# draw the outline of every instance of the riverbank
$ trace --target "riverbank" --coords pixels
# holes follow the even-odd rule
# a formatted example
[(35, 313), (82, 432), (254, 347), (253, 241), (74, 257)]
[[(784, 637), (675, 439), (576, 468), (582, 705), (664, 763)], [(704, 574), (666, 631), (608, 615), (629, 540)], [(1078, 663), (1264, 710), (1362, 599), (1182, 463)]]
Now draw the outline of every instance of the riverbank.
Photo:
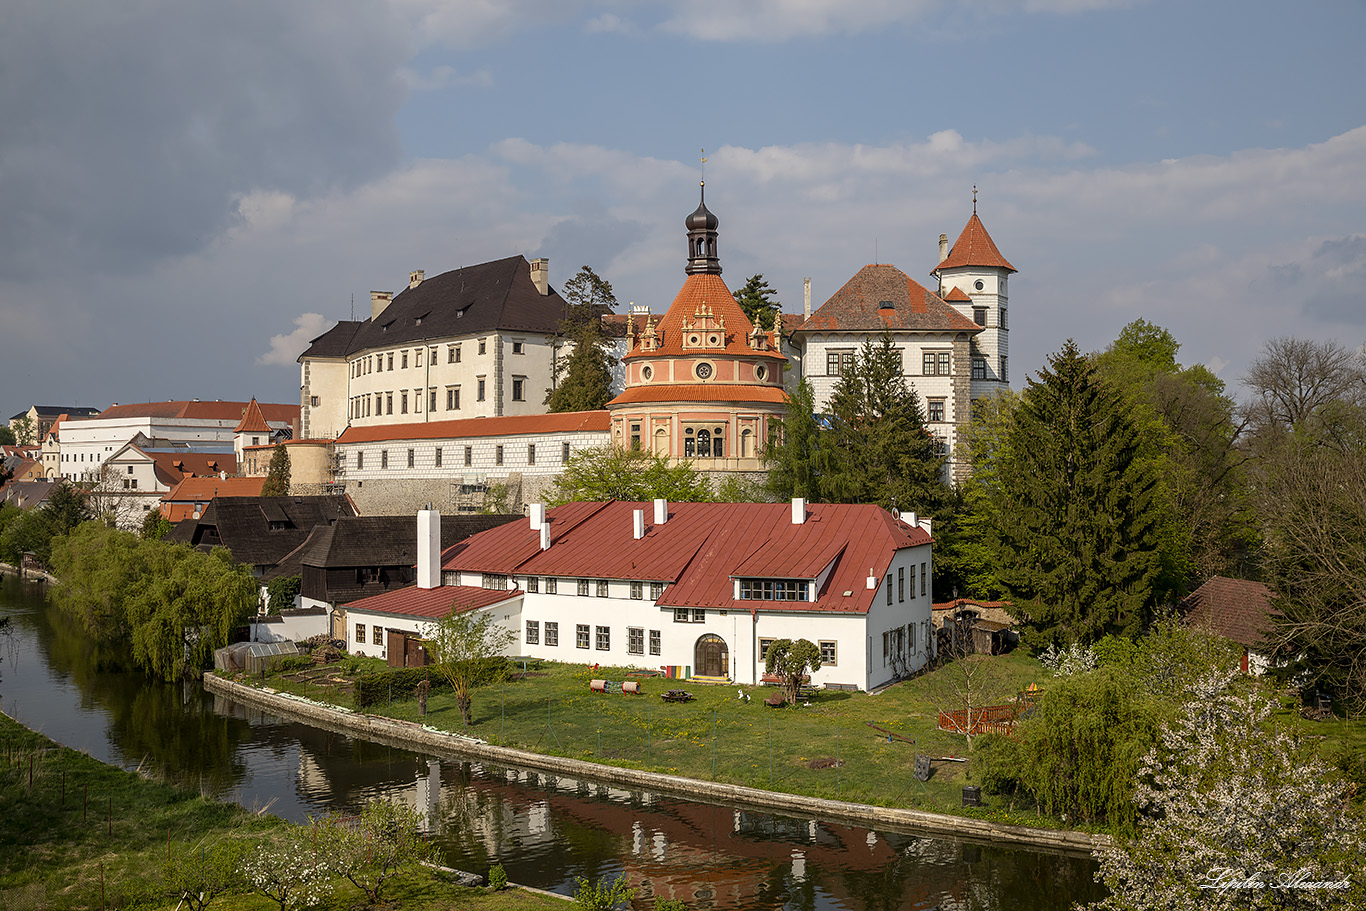
[[(63, 747), (0, 712), (0, 908), (63, 910), (103, 908), (166, 911), (178, 907), (177, 898), (167, 895), (162, 873), (167, 858), (181, 858), (229, 839), (253, 844), (280, 835), (290, 823), (109, 766), (83, 753)], [(432, 872), (415, 871), (395, 881), (390, 908), (430, 911), (564, 911), (565, 898), (536, 890), (495, 893), (459, 886)], [(216, 899), (212, 907), (224, 911), (266, 911), (276, 904), (257, 893), (235, 892)], [(339, 882), (331, 897), (316, 906), (327, 911), (342, 911), (356, 905), (355, 889)]]
[(355, 711), (229, 680), (208, 672), (203, 678), (206, 690), (300, 722), (386, 744), (458, 759), (471, 759), (492, 764), (533, 769), (567, 777), (601, 782), (635, 790), (649, 791), (726, 806), (741, 807), (924, 835), (947, 836), (986, 843), (1004, 843), (1075, 854), (1087, 853), (1110, 842), (1107, 837), (1082, 832), (1013, 825), (978, 818), (800, 795), (592, 762), (501, 746), (410, 722)]

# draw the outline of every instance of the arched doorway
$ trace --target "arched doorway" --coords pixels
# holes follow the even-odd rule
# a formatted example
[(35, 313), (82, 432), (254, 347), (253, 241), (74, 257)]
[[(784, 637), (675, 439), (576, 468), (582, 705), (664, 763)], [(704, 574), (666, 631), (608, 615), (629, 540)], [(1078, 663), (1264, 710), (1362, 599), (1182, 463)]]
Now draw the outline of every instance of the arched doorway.
[(728, 647), (724, 639), (714, 634), (708, 634), (699, 638), (695, 647), (694, 673), (701, 676), (722, 677), (729, 677)]

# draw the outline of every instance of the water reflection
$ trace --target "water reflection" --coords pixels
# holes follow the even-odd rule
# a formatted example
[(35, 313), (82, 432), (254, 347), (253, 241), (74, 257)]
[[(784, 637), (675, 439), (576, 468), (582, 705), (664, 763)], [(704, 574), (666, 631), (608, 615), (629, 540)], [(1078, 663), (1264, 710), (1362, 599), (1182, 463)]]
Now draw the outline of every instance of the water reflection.
[(680, 899), (694, 909), (995, 909), (1061, 909), (1098, 896), (1090, 860), (840, 825), (709, 805), (542, 773), (429, 757), (286, 721), (203, 691), (198, 685), (164, 685), (116, 669), (116, 662), (71, 631), (34, 586), (21, 586), (11, 576), (0, 589), (0, 611), (14, 616), (16, 658), (0, 665), (0, 705), (23, 722), (99, 758), (131, 768), (140, 765), (213, 794), (299, 821), (330, 812), (353, 812), (374, 796), (405, 800), (423, 812), (449, 866), (481, 872), (501, 861), (513, 881), (568, 893), (579, 876), (596, 879), (624, 874), (641, 889), (635, 908), (653, 908), (656, 897)]

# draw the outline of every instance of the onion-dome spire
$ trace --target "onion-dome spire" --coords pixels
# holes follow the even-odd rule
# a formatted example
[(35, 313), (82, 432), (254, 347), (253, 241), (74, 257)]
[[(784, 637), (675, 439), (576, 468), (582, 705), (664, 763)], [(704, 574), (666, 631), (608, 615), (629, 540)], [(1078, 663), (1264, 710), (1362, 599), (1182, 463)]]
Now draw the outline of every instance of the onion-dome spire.
[(701, 201), (697, 209), (686, 218), (685, 223), (688, 230), (689, 258), (685, 271), (688, 275), (704, 273), (720, 275), (722, 271), (717, 253), (717, 228), (719, 223), (717, 217), (706, 208), (705, 201), (705, 181), (701, 181)]

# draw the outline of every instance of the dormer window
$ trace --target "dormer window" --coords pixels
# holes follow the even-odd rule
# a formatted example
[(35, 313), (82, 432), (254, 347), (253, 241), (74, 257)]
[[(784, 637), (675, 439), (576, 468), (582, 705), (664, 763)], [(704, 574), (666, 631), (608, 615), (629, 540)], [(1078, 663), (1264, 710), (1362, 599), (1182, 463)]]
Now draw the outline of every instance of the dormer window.
[(740, 579), (740, 600), (790, 601), (808, 601), (810, 582), (805, 580), (775, 579)]

